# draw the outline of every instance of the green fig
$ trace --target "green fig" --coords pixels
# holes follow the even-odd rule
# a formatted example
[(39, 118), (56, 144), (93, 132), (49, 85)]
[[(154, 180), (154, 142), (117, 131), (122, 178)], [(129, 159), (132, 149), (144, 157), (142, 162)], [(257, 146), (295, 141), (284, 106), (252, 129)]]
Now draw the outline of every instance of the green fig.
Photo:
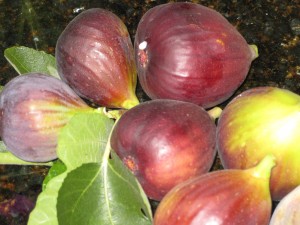
[(276, 167), (272, 170), (271, 181), (271, 192), (273, 200), (279, 200), (300, 184), (300, 147), (299, 143), (300, 135), (300, 96), (288, 90), (272, 87), (256, 87), (248, 90), (242, 93), (235, 98), (224, 108), (218, 121), (217, 132), (217, 148), (224, 168), (228, 168), (245, 169), (253, 166), (267, 154), (272, 154), (276, 157), (277, 163)]

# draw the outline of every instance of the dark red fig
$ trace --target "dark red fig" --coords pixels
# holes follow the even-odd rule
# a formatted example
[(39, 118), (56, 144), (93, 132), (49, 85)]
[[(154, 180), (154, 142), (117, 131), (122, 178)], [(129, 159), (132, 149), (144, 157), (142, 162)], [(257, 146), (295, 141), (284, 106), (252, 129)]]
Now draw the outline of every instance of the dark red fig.
[(6, 84), (0, 96), (0, 107), (2, 115), (0, 135), (4, 143), (11, 152), (18, 157), (26, 161), (41, 162), (53, 160), (57, 157), (56, 153), (57, 137), (60, 130), (70, 119), (74, 114), (83, 111), (90, 111), (94, 110), (78, 97), (76, 93), (66, 84), (60, 80), (56, 78), (38, 73), (31, 73), (16, 77)]
[(162, 200), (158, 206), (154, 216), (154, 225), (247, 225), (267, 225), (270, 219), (272, 204), (269, 186), (269, 181), (271, 169), (275, 164), (275, 159), (272, 155), (268, 155), (256, 166), (250, 169), (244, 170), (224, 170), (214, 171), (182, 183), (173, 188)]
[(126, 112), (121, 117), (117, 123), (112, 133), (111, 142), (112, 147), (125, 164), (130, 169), (140, 182), (147, 196), (152, 199), (159, 200), (173, 187), (177, 184), (183, 181), (201, 174), (208, 172), (211, 167), (216, 154), (215, 143), (216, 126), (213, 120), (207, 112), (201, 107), (192, 103), (185, 102), (174, 100), (167, 100), (159, 99), (142, 103)]
[(250, 66), (253, 59), (257, 57), (257, 50), (255, 46), (249, 46), (237, 30), (220, 14), (213, 10), (198, 4), (182, 2), (159, 5), (149, 10), (142, 18), (138, 25), (135, 40), (135, 55), (138, 72), (139, 80), (143, 89), (151, 99), (165, 98), (189, 101), (200, 105), (206, 108), (214, 106), (228, 99), (243, 82), (248, 72)]
[(72, 87), (80, 96), (85, 98), (100, 105), (113, 108), (130, 108), (139, 103), (135, 95), (136, 79), (136, 71), (133, 48), (127, 28), (121, 20), (114, 14), (103, 9), (94, 8), (84, 11), (71, 21), (61, 34), (57, 42), (56, 49), (56, 54), (57, 66), (60, 77)]

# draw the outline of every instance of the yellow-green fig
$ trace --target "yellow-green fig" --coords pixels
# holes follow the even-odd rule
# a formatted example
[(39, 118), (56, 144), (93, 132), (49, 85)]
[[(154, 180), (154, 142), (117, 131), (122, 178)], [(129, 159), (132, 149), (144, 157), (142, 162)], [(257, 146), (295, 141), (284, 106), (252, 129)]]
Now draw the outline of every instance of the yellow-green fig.
[(288, 90), (274, 87), (256, 87), (248, 90), (242, 93), (235, 98), (226, 106), (221, 115), (218, 122), (217, 135), (217, 148), (224, 168), (246, 169), (255, 165), (267, 154), (273, 154), (276, 158), (277, 166), (272, 170), (271, 179), (271, 192), (273, 200), (279, 200), (300, 184), (300, 147), (299, 143), (300, 137), (300, 96)]

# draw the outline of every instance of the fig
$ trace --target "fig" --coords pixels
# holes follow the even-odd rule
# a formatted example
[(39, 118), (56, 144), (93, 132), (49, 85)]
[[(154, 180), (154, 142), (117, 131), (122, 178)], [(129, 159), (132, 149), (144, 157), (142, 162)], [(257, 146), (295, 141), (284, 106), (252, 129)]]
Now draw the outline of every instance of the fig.
[(224, 108), (218, 121), (217, 132), (217, 146), (219, 155), (224, 168), (246, 169), (253, 166), (263, 158), (267, 154), (273, 154), (277, 160), (277, 166), (272, 170), (271, 179), (271, 193), (273, 201), (278, 201), (293, 189), (300, 184), (300, 147), (299, 143), (300, 135), (300, 96), (288, 90), (275, 87), (267, 87), (265, 86), (248, 89), (237, 96)]
[(211, 116), (201, 107), (192, 103), (175, 100), (162, 99), (158, 99), (142, 103), (125, 112), (117, 122), (112, 132), (111, 139), (111, 146), (124, 163), (133, 173), (137, 177), (147, 196), (152, 199), (159, 201), (168, 191), (178, 183), (209, 171), (215, 158), (216, 151), (215, 144), (216, 126)]
[(255, 167), (245, 170), (231, 169), (233, 170), (220, 170), (201, 175), (195, 178), (181, 183), (174, 187), (162, 200), (159, 204), (154, 216), (154, 225), (218, 225), (268, 225), (272, 209), (272, 204), (269, 187), (269, 180), (272, 167), (275, 165), (275, 157), (268, 155)]
[(297, 187), (285, 196), (279, 203), (276, 207), (272, 215), (271, 220), (269, 225), (299, 225), (300, 223), (300, 186), (297, 186)]
[(8, 150), (21, 159), (26, 161), (41, 162), (49, 161), (57, 158), (56, 150), (58, 134), (60, 130), (70, 119), (75, 113), (95, 110), (90, 107), (66, 84), (57, 78), (39, 73), (29, 73), (14, 78), (6, 84), (0, 96), (0, 106), (1, 118), (0, 135)]
[(151, 9), (144, 14), (138, 25), (134, 42), (135, 56), (138, 72), (138, 78), (143, 89), (151, 99), (163, 98), (180, 100), (192, 102), (206, 108), (212, 107), (228, 99), (243, 82), (247, 76), (251, 63), (257, 56), (257, 48), (253, 45), (248, 45), (246, 41), (236, 29), (219, 13), (209, 8), (195, 3), (181, 2), (158, 5)]
[(120, 18), (111, 12), (100, 8), (93, 8), (82, 12), (69, 23), (59, 37), (56, 46), (56, 59), (58, 72), (62, 80), (71, 86), (79, 96), (89, 100), (99, 105), (114, 108), (130, 108), (139, 103), (135, 93), (136, 82), (137, 78), (133, 47), (127, 28)]

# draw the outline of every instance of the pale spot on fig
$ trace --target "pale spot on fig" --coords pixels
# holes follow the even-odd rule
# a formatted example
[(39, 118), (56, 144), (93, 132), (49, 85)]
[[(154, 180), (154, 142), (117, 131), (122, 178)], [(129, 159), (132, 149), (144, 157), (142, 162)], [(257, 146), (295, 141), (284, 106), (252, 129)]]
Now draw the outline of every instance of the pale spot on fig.
[(66, 62), (71, 65), (75, 64), (74, 63), (74, 61), (72, 57), (68, 56), (66, 58)]
[(220, 34), (224, 37), (227, 37), (227, 34), (223, 32)]
[(146, 52), (147, 51), (141, 50), (138, 52), (139, 61), (142, 67), (146, 67), (146, 66), (148, 62), (148, 56)]
[(148, 57), (146, 49), (148, 44), (147, 41), (145, 41), (141, 42), (138, 46), (139, 50), (138, 52), (139, 62), (140, 62), (142, 67), (146, 67), (146, 66), (148, 62)]
[(216, 39), (216, 42), (221, 45), (224, 46), (225, 46), (224, 42), (220, 39)]
[(136, 163), (134, 158), (132, 156), (128, 156), (124, 158), (123, 161), (126, 166), (134, 173), (138, 170), (138, 168), (137, 163)]
[(145, 50), (147, 46), (147, 42), (145, 41), (141, 42), (139, 45), (139, 49), (141, 50)]

